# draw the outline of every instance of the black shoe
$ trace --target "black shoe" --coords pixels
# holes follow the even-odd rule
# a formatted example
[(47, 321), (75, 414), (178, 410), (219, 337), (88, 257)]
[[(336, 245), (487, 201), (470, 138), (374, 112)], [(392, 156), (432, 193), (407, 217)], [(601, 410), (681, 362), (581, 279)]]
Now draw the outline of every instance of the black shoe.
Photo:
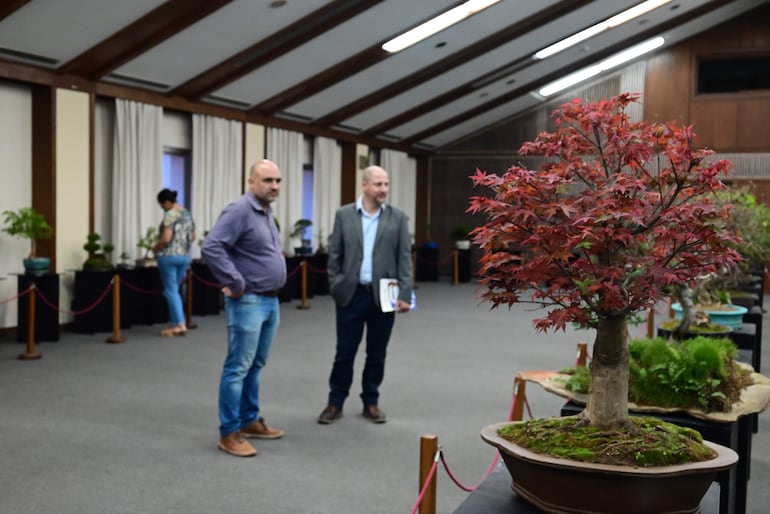
[(327, 405), (320, 415), (318, 419), (318, 424), (331, 424), (335, 422), (342, 417), (343, 413), (341, 408), (331, 405)]
[(381, 424), (386, 422), (386, 416), (384, 412), (379, 409), (377, 405), (371, 405), (364, 408), (363, 412), (363, 416), (372, 423)]

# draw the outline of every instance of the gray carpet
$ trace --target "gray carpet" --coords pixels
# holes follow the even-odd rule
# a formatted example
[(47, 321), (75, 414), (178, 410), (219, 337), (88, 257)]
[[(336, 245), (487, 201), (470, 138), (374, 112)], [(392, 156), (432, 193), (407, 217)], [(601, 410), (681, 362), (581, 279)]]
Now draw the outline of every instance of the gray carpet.
[[(421, 283), (417, 292), (418, 310), (398, 317), (391, 342), (380, 405), (389, 417), (385, 425), (370, 425), (360, 414), (359, 387), (361, 360), (356, 365), (356, 381), (342, 419), (332, 426), (317, 425), (316, 418), (325, 404), (334, 344), (333, 305), (329, 297), (313, 297), (310, 310), (296, 310), (297, 302), (282, 304), (282, 324), (262, 381), (263, 413), (269, 424), (287, 430), (284, 440), (257, 442), (257, 458), (237, 459), (217, 450), (217, 386), (225, 349), (225, 315), (194, 318), (199, 327), (183, 338), (167, 339), (155, 336), (161, 327), (136, 326), (124, 333), (128, 341), (118, 346), (103, 343), (108, 333), (91, 336), (63, 332), (60, 343), (40, 343), (41, 361), (22, 362), (15, 358), (25, 347), (7, 336), (0, 343), (0, 514), (89, 514), (330, 513), (409, 514), (417, 497), (420, 435), (437, 434), (452, 472), (468, 486), (478, 482), (493, 459), (494, 450), (481, 441), (478, 430), (487, 424), (505, 420), (511, 403), (513, 376), (522, 369), (557, 369), (574, 363), (577, 341), (592, 340), (592, 333), (571, 331), (546, 335), (536, 333), (530, 320), (536, 313), (524, 306), (493, 311), (474, 299), (474, 284), (455, 286), (443, 283)], [(754, 435), (748, 513), (767, 513), (770, 466), (770, 414), (761, 414), (759, 433)], [(468, 496), (438, 469), (438, 513), (450, 513)], [(564, 401), (530, 384), (527, 393), (534, 416), (556, 416)], [(763, 368), (770, 371), (769, 351), (764, 351)], [(632, 329), (641, 336), (643, 327)]]

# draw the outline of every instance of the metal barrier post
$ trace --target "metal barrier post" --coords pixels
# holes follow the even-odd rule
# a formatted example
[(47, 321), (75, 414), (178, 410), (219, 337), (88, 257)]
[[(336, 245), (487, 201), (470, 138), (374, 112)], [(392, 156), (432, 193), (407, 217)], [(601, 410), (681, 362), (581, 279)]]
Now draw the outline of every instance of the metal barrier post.
[(582, 341), (578, 343), (578, 351), (577, 366), (581, 367), (585, 367), (588, 359), (587, 343)]
[(517, 375), (514, 382), (514, 404), (510, 421), (522, 421), (524, 418), (524, 407), (526, 399), (526, 381)]
[(459, 285), (459, 252), (456, 248), (453, 251), (453, 285)]
[(198, 325), (193, 322), (192, 317), (193, 293), (192, 291), (193, 287), (193, 274), (192, 270), (188, 269), (186, 277), (186, 327), (189, 329), (196, 329)]

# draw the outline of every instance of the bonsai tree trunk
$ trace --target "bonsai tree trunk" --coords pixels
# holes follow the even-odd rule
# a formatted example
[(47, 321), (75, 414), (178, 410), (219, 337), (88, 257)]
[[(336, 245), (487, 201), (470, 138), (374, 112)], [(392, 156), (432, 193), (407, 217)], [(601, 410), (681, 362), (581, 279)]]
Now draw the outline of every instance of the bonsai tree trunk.
[(629, 357), (627, 343), (627, 321), (624, 315), (599, 319), (590, 367), (590, 382), (587, 405), (582, 415), (592, 426), (608, 428), (628, 425), (628, 399)]
[(685, 284), (680, 284), (677, 288), (675, 294), (682, 308), (682, 322), (676, 327), (672, 333), (673, 338), (680, 341), (685, 339), (686, 333), (689, 329), (694, 318), (695, 308), (690, 293), (689, 287)]

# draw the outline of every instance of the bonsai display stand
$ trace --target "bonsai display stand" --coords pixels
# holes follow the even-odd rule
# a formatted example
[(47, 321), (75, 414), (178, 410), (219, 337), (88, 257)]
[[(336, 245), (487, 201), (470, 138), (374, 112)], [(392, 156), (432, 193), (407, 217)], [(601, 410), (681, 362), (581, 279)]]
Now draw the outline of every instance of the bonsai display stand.
[[(489, 475), (460, 505), (452, 514), (540, 514), (541, 511), (514, 492), (511, 487), (511, 475), (502, 463), (498, 464)], [(720, 487), (717, 483), (713, 483), (701, 502), (701, 514), (717, 514), (719, 510)]]

